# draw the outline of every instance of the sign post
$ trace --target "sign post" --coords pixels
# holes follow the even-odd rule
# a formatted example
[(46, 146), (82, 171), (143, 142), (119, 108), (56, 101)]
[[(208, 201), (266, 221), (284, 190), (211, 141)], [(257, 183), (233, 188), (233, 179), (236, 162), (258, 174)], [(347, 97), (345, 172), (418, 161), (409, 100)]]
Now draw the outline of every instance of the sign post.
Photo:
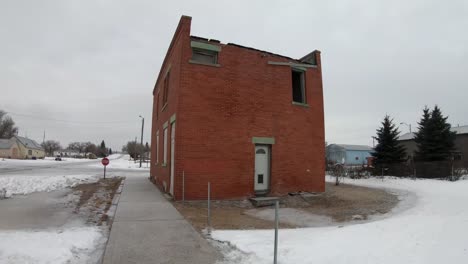
[(106, 168), (109, 163), (109, 159), (106, 157), (104, 157), (101, 161), (101, 162), (104, 167), (104, 178), (105, 180), (106, 172)]

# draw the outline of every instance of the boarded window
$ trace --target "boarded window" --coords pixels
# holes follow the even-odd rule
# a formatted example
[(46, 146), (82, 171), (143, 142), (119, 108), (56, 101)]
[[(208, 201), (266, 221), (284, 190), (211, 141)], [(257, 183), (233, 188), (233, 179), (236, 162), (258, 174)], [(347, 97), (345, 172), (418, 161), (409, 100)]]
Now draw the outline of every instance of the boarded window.
[(168, 144), (168, 133), (167, 128), (164, 128), (163, 135), (163, 163), (166, 164), (167, 164), (167, 160)]
[(156, 97), (156, 103), (154, 111), (155, 109), (155, 120), (159, 119), (158, 118), (159, 108), (159, 92)]
[(305, 79), (304, 72), (302, 71), (297, 70), (293, 69), (292, 72), (292, 89), (293, 101), (299, 103), (306, 103), (305, 83)]
[(218, 54), (218, 52), (214, 51), (201, 49), (197, 48), (193, 48), (192, 51), (192, 60), (198, 62), (208, 64), (217, 64)]
[(166, 75), (165, 79), (164, 79), (163, 96), (163, 108), (166, 103), (167, 103), (169, 90), (170, 73), (169, 71)]
[(156, 164), (158, 164), (159, 160), (159, 129), (156, 133)]

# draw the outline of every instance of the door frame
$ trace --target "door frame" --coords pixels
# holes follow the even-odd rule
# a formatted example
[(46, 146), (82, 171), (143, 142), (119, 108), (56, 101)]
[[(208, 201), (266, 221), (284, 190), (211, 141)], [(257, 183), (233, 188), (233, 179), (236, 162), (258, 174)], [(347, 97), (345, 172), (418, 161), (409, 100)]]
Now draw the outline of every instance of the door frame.
[[(272, 175), (271, 165), (272, 161), (272, 144), (254, 144), (254, 150), (253, 148), (254, 156), (254, 160), (253, 158), (254, 164), (254, 171), (253, 186), (254, 194), (257, 196), (264, 196), (270, 193), (271, 189)], [(258, 146), (262, 146), (268, 148), (268, 158), (267, 156), (268, 162), (267, 166), (268, 170), (268, 180), (267, 189), (263, 190), (258, 190), (260, 191), (255, 190), (256, 173), (255, 168), (256, 170), (256, 147)]]
[(172, 124), (171, 122), (171, 127), (170, 136), (171, 134), (170, 141), (171, 145), (170, 146), (170, 186), (169, 191), (172, 196), (174, 196), (175, 170), (175, 144), (175, 128), (176, 130), (175, 122), (173, 122)]

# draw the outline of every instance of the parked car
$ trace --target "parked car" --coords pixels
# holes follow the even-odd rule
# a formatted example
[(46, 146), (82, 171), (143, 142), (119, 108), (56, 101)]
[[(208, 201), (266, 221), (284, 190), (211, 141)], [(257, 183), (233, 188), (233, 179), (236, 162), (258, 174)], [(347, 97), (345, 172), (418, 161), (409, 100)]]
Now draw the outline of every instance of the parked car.
[(56, 156), (55, 161), (62, 161), (62, 160), (61, 156)]

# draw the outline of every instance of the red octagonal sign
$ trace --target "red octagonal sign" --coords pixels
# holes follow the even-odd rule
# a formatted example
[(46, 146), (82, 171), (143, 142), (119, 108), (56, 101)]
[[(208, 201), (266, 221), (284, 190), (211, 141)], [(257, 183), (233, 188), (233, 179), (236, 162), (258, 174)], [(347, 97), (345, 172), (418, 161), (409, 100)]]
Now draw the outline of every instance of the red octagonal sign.
[(101, 163), (105, 166), (107, 166), (109, 163), (109, 159), (106, 157), (104, 157), (101, 161)]

